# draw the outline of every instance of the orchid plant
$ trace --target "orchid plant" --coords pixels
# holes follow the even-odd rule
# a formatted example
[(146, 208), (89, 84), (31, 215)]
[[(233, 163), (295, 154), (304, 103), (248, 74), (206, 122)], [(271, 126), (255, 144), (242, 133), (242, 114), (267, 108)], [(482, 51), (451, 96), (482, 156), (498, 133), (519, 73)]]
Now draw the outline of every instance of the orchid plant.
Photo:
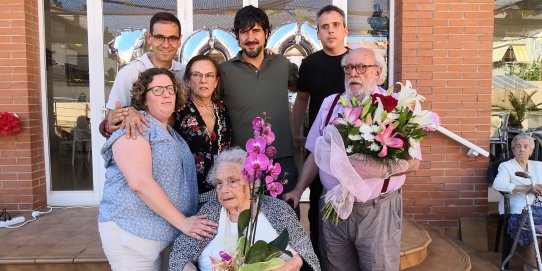
[[(392, 87), (384, 94), (375, 93), (364, 98), (361, 102), (353, 98), (349, 100), (341, 96), (340, 101), (345, 109), (332, 122), (341, 136), (346, 152), (348, 156), (359, 154), (365, 155), (374, 161), (388, 167), (393, 165), (400, 159), (407, 160), (418, 156), (420, 152), (418, 143), (426, 136), (426, 132), (436, 130), (440, 124), (439, 116), (435, 113), (427, 110), (422, 110), (421, 104), (425, 99), (422, 95), (418, 94), (409, 81), (404, 84), (397, 83), (400, 87), (400, 92), (394, 93)], [(322, 210), (324, 215), (323, 220), (331, 219), (334, 223), (338, 223), (338, 215), (329, 200)]]
[(261, 210), (262, 198), (266, 193), (275, 198), (283, 192), (283, 185), (288, 181), (279, 179), (281, 171), (281, 165), (269, 158), (276, 155), (276, 149), (271, 145), (276, 138), (270, 123), (266, 122), (268, 118), (264, 112), (262, 117), (256, 117), (252, 122), (254, 133), (254, 137), (247, 140), (246, 145), (247, 156), (244, 167), (241, 173), (243, 178), (248, 183), (250, 190), (250, 208), (241, 212), (238, 219), (238, 233), (240, 237), (238, 241), (236, 253), (231, 255), (223, 251), (219, 254), (219, 258), (211, 257), (212, 267), (215, 271), (229, 271), (238, 270), (242, 271), (273, 270), (284, 265), (284, 261), (277, 257), (283, 253), (292, 256), (291, 252), (286, 250), (289, 240), (288, 230), (283, 230), (276, 239), (268, 243), (261, 240), (256, 240), (257, 218)]

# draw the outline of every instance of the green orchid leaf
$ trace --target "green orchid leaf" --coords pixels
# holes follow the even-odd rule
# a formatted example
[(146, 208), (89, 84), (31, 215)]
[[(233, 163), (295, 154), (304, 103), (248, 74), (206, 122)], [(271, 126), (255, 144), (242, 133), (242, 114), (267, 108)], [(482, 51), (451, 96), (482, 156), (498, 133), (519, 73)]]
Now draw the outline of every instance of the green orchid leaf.
[(259, 240), (254, 243), (254, 245), (250, 247), (246, 254), (245, 263), (255, 263), (264, 261), (267, 257), (267, 253), (268, 245), (265, 241)]
[(278, 258), (274, 258), (270, 260), (265, 262), (260, 262), (249, 264), (245, 264), (240, 266), (238, 270), (239, 271), (256, 271), (269, 270), (273, 270), (277, 269), (281, 267), (285, 264), (284, 260)]
[(289, 240), (289, 234), (286, 228), (279, 234), (279, 236), (269, 243), (269, 247), (270, 246), (283, 250), (285, 250), (288, 244)]
[(238, 218), (238, 232), (239, 236), (243, 236), (245, 231), (245, 230), (249, 224), (250, 216), (250, 210), (248, 209), (241, 212)]

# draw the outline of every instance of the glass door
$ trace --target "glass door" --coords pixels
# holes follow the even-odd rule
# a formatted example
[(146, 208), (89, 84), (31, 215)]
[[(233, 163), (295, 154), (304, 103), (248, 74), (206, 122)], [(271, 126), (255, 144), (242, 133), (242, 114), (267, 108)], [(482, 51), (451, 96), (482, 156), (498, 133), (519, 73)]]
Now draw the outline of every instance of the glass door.
[(44, 5), (44, 25), (46, 60), (46, 109), (48, 113), (48, 126), (47, 133), (49, 150), (48, 163), (48, 204), (61, 205), (72, 202), (69, 195), (80, 199), (75, 204), (93, 204), (93, 165), (92, 161), (93, 147), (91, 136), (91, 129), (92, 117), (90, 97), (88, 30), (87, 8), (85, 0), (63, 1), (45, 0)]

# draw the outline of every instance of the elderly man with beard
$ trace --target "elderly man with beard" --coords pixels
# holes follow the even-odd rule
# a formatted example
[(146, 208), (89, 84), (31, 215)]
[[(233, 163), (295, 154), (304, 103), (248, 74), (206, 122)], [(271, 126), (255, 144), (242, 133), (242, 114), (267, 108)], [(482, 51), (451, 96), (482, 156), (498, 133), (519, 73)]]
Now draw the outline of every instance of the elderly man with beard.
[[(385, 179), (381, 176), (369, 176), (373, 174), (380, 174), (368, 167), (363, 177), (382, 178), (382, 186), (372, 193), (375, 197), (365, 202), (355, 202), (350, 216), (336, 224), (330, 221), (320, 221), (320, 245), (321, 261), (325, 270), (399, 270), (400, 258), (402, 203), (401, 187), (405, 181), (405, 174), (418, 169), (420, 160), (408, 160), (408, 170), (394, 173), (392, 177)], [(378, 86), (383, 80), (386, 69), (385, 61), (382, 55), (370, 49), (360, 48), (351, 51), (343, 57), (341, 64), (345, 75), (345, 85), (346, 93), (342, 94), (347, 100), (354, 98), (361, 102), (368, 95), (375, 93), (385, 94), (385, 90)], [(338, 101), (341, 94), (333, 94), (324, 100), (307, 138), (305, 148), (311, 152), (306, 161), (297, 184), (293, 191), (285, 195), (284, 198), (294, 200), (294, 206), (297, 205), (303, 191), (319, 172), (314, 155), (316, 139), (323, 134), (324, 129), (344, 108)], [(339, 184), (338, 180), (332, 176), (320, 172), (320, 176), (324, 189), (324, 193)], [(324, 198), (320, 199), (320, 208), (324, 207)]]
[(284, 186), (285, 192), (289, 191), (294, 187), (297, 180), (297, 170), (294, 159), (294, 148), (289, 118), (288, 88), (296, 85), (298, 77), (297, 66), (281, 55), (267, 55), (264, 49), (270, 33), (271, 26), (267, 14), (261, 9), (250, 5), (244, 7), (237, 12), (234, 21), (234, 32), (242, 50), (235, 57), (220, 65), (221, 82), (218, 91), (229, 111), (232, 125), (233, 137), (233, 145), (244, 147), (247, 140), (253, 136), (252, 120), (264, 112), (270, 117), (269, 122), (274, 130), (276, 153), (274, 160), (282, 165), (282, 172), (287, 172), (288, 183)]

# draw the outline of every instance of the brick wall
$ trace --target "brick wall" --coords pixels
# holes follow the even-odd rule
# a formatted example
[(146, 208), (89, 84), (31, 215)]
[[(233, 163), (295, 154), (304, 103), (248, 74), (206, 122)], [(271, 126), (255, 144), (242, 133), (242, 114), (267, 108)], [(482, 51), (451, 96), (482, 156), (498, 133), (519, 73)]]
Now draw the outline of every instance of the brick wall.
[[(415, 88), (428, 99), (425, 105), (440, 114), (443, 126), (479, 146), (487, 150), (489, 146), (489, 122), (491, 107), (493, 14), (494, 0), (457, 0), (453, 1), (433, 0), (397, 0), (395, 19), (395, 67), (394, 74), (397, 81), (411, 80)], [(459, 217), (487, 216), (487, 188), (486, 171), (489, 159), (482, 157), (472, 158), (465, 156), (469, 149), (435, 131), (422, 144), (423, 162), (419, 171), (409, 177), (404, 187), (404, 210), (406, 215), (420, 222), (446, 228), (451, 235), (458, 235)]]
[(43, 147), (42, 117), (40, 83), (40, 63), (38, 25), (38, 0), (12, 1), (0, 0), (0, 111), (15, 112), (21, 119), (21, 132), (15, 135), (0, 137), (0, 209), (16, 210), (28, 210), (40, 207), (46, 204), (46, 194)]

